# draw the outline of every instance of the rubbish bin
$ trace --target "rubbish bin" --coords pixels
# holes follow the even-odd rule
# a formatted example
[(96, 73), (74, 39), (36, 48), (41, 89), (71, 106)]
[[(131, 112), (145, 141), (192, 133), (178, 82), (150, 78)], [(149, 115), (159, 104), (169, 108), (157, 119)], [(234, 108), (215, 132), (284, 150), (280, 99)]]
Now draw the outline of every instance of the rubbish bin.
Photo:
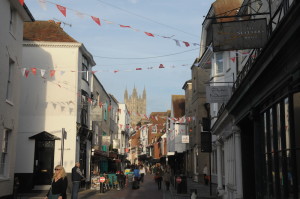
[(186, 194), (187, 192), (187, 177), (183, 175), (178, 176), (176, 178), (177, 190), (177, 194)]

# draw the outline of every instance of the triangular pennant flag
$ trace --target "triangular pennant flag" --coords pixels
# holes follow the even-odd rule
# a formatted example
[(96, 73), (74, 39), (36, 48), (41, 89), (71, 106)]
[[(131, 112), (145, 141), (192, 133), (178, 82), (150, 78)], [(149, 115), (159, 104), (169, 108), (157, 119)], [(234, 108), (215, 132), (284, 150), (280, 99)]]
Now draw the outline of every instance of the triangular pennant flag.
[(108, 111), (111, 111), (112, 107), (111, 104), (108, 108)]
[(90, 17), (100, 26), (101, 25), (100, 20), (99, 18), (92, 16)]
[(36, 75), (36, 68), (31, 68), (31, 72), (35, 75)]
[(65, 71), (60, 71), (61, 76), (64, 75)]
[(99, 102), (99, 107), (102, 108), (103, 104), (102, 102)]
[(153, 34), (148, 32), (144, 32), (145, 34), (149, 36), (154, 37), (154, 35)]
[(130, 26), (122, 25), (120, 25), (120, 27), (125, 28), (132, 28)]
[(24, 3), (24, 0), (19, 0), (20, 3), (23, 7)]
[(136, 70), (142, 70), (142, 68), (136, 68)]
[(108, 24), (113, 24), (113, 22), (106, 20), (103, 19), (103, 21), (104, 21)]
[(21, 71), (22, 76), (26, 75), (25, 74), (26, 68), (22, 68)]
[(37, 0), (37, 1), (42, 9), (45, 10), (47, 10), (46, 1), (44, 0)]
[(92, 71), (92, 74), (94, 74), (98, 71)]
[(84, 14), (80, 12), (76, 11), (75, 13), (78, 17), (83, 19), (84, 18)]
[(50, 77), (53, 77), (54, 76), (56, 71), (54, 70), (50, 70)]
[(41, 73), (41, 76), (44, 77), (46, 71), (44, 69), (40, 69)]
[(236, 58), (237, 57), (231, 57), (230, 60), (231, 58), (232, 62), (235, 62)]
[(165, 68), (162, 63), (161, 65), (160, 63), (159, 68)]
[(29, 70), (25, 70), (25, 74), (26, 78), (28, 78), (30, 70), (29, 72)]
[(183, 42), (187, 48), (189, 46), (191, 45), (187, 42), (183, 41)]
[(119, 70), (114, 70), (114, 74), (115, 73), (119, 72)]
[(66, 7), (60, 5), (56, 5), (60, 12), (66, 17)]
[(181, 46), (178, 40), (174, 39), (173, 39), (176, 43), (177, 46)]

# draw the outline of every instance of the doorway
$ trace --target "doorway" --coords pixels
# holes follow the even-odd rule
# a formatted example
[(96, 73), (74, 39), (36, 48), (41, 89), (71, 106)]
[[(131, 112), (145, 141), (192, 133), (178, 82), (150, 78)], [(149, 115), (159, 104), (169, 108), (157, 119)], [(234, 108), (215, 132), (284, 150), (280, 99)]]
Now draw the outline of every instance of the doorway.
[(35, 148), (34, 169), (34, 184), (37, 185), (50, 185), (52, 180), (53, 175), (54, 159), (54, 152), (55, 142), (53, 139), (52, 141), (46, 140), (36, 140), (35, 143)]

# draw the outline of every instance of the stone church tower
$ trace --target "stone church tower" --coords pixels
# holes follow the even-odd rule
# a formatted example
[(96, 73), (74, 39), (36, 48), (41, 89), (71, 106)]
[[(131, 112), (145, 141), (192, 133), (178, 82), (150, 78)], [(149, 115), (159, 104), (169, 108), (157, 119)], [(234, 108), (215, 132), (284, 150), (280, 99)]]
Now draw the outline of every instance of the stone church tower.
[(132, 126), (136, 126), (136, 125), (141, 119), (145, 117), (146, 113), (146, 92), (145, 88), (144, 88), (142, 96), (138, 95), (136, 88), (134, 87), (133, 91), (131, 96), (128, 96), (127, 87), (124, 94), (124, 102), (126, 105), (129, 111), (130, 111), (131, 123)]

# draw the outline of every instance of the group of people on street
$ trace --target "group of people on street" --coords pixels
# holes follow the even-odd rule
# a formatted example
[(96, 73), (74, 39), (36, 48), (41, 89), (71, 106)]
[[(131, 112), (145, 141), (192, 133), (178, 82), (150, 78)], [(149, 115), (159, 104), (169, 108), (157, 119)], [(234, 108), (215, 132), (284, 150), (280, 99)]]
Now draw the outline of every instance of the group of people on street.
[[(54, 173), (52, 181), (51, 186), (45, 198), (46, 199), (67, 199), (66, 192), (68, 184), (67, 176), (64, 167), (60, 165), (57, 165), (54, 170)], [(78, 197), (78, 193), (80, 186), (81, 181), (85, 179), (80, 169), (80, 163), (76, 162), (74, 167), (72, 169), (72, 195), (71, 199), (77, 199)]]

